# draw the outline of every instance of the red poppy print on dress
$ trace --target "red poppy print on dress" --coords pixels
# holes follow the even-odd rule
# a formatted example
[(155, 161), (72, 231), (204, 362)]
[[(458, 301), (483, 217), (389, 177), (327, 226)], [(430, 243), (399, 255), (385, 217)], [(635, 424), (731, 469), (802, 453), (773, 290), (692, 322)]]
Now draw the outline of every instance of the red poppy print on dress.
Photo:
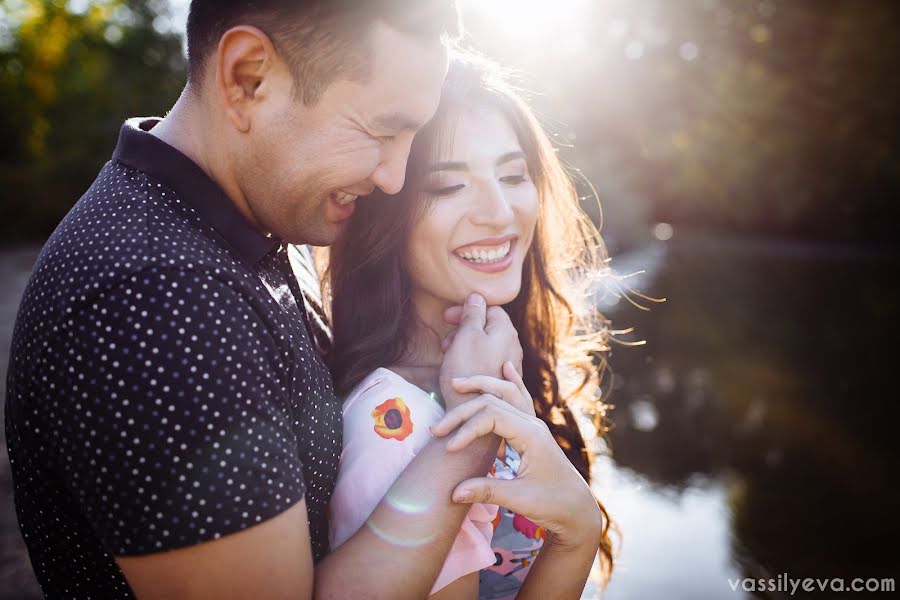
[(375, 408), (370, 415), (375, 419), (374, 429), (377, 434), (386, 439), (403, 440), (413, 432), (413, 425), (409, 409), (399, 396), (387, 400)]

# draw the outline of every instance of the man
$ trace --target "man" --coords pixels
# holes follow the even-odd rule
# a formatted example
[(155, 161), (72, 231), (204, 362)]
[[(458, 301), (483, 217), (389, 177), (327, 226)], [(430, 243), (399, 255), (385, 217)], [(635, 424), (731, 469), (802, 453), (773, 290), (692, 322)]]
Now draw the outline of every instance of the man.
[[(484, 474), (496, 449), (496, 439), (485, 439), (463, 451), (447, 453), (441, 440), (430, 443), (392, 488), (426, 503), (428, 510), (411, 516), (384, 502), (375, 510), (397, 535), (432, 541), (422, 546), (392, 544), (367, 528), (328, 556), (326, 510), (340, 455), (340, 405), (317, 347), (328, 343), (315, 290), (308, 285), (308, 254), (296, 253), (299, 280), (287, 257), (287, 244), (329, 245), (352, 212), (355, 199), (378, 187), (391, 194), (400, 190), (413, 134), (434, 114), (448, 61), (443, 39), (456, 35), (456, 9), (450, 0), (258, 1), (194, 0), (188, 22), (189, 82), (167, 118), (128, 121), (113, 157), (45, 245), (24, 296), (13, 339), (7, 402), (7, 435), (16, 488), (17, 513), (36, 573), (47, 597), (368, 597), (411, 598), (427, 596), (468, 507), (450, 502), (451, 490), (463, 479)], [(497, 373), (517, 347), (515, 332), (494, 312), (495, 327), (484, 328), (485, 307), (476, 301), (464, 309), (463, 324), (447, 355), (443, 374)], [(449, 405), (463, 400), (445, 390)]]

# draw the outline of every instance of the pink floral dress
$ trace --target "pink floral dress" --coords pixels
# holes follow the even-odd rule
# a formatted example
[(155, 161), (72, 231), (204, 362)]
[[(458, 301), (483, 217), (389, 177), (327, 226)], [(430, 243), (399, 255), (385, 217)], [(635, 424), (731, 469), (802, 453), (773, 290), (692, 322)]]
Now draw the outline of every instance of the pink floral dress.
[[(388, 369), (379, 368), (362, 381), (347, 397), (343, 405), (343, 447), (337, 480), (330, 506), (330, 541), (332, 549), (337, 548), (362, 527), (398, 476), (432, 437), (427, 427), (443, 417), (444, 409), (431, 395)], [(543, 542), (544, 530), (525, 518), (497, 505), (472, 504), (431, 593), (436, 592), (456, 579), (480, 570), (480, 598), (486, 600), (514, 598)], [(514, 479), (520, 462), (519, 455), (504, 442), (501, 446), (491, 472), (492, 477)], [(392, 539), (394, 543), (428, 543)], [(377, 525), (370, 524), (377, 533)]]

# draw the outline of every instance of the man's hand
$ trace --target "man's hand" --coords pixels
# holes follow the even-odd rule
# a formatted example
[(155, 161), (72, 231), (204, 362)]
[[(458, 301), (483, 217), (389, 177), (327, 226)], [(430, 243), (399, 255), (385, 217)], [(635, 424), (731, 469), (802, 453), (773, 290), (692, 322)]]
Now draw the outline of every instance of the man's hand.
[(521, 372), (522, 352), (517, 333), (505, 311), (498, 306), (487, 308), (484, 298), (478, 294), (470, 294), (462, 308), (454, 307), (445, 312), (445, 319), (454, 324), (458, 321), (458, 326), (445, 343), (445, 353), (440, 372), (441, 391), (448, 410), (475, 396), (471, 393), (466, 394), (458, 392), (451, 383), (454, 378), (478, 375), (486, 375), (497, 378), (503, 378), (502, 367), (508, 360)]

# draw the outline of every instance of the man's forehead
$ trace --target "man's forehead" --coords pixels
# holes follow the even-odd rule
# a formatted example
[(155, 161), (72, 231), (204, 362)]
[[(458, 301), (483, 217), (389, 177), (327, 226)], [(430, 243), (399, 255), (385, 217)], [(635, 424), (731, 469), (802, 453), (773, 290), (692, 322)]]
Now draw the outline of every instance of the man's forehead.
[(369, 111), (373, 119), (393, 130), (418, 130), (436, 110), (448, 65), (447, 48), (437, 40), (429, 41), (382, 26), (376, 26), (372, 36), (372, 68), (368, 83), (370, 88), (369, 92), (380, 100), (379, 104), (371, 107)]

